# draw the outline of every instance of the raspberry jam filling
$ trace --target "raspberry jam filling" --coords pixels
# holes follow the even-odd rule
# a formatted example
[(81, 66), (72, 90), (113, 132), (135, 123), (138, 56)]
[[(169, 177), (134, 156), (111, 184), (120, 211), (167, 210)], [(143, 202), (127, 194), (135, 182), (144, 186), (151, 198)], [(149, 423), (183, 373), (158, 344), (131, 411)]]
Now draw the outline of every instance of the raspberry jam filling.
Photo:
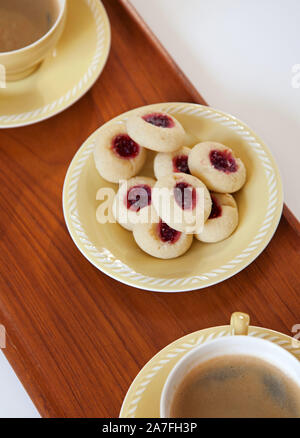
[(158, 225), (158, 231), (160, 239), (164, 242), (169, 242), (167, 243), (173, 244), (177, 242), (181, 234), (182, 233), (170, 227), (164, 222), (161, 219)]
[(196, 204), (196, 191), (194, 187), (193, 187), (189, 184), (185, 182), (178, 182), (174, 188), (174, 196), (175, 200), (177, 203), (183, 210), (188, 209), (194, 209)]
[(220, 204), (219, 204), (214, 196), (211, 196), (212, 202), (212, 207), (211, 212), (209, 218), (210, 219), (212, 219), (220, 217), (222, 214), (222, 208)]
[(119, 157), (127, 159), (135, 158), (138, 154), (140, 149), (139, 145), (135, 142), (126, 134), (121, 134), (114, 137), (114, 138), (112, 142), (112, 147), (114, 151)]
[(209, 156), (211, 164), (218, 170), (222, 171), (226, 173), (232, 173), (237, 171), (238, 167), (236, 161), (232, 155), (230, 151), (226, 150), (215, 150), (211, 151)]
[(188, 165), (188, 156), (186, 155), (179, 155), (173, 158), (173, 168), (174, 172), (179, 172), (183, 173), (190, 174), (190, 171)]
[(174, 122), (168, 115), (160, 113), (152, 113), (146, 115), (142, 117), (145, 121), (155, 126), (160, 127), (166, 128), (170, 128), (174, 127), (175, 123)]
[(132, 211), (138, 212), (143, 208), (151, 204), (151, 187), (147, 185), (144, 185), (140, 184), (142, 185), (137, 185), (130, 188), (127, 193), (127, 198), (126, 196), (125, 202), (127, 209), (131, 210)]

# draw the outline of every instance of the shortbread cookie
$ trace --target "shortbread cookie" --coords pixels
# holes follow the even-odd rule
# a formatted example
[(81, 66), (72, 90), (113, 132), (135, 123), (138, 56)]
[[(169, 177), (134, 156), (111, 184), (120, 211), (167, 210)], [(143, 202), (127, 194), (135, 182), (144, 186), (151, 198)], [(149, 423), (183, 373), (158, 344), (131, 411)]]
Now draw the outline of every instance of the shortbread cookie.
[(122, 180), (128, 179), (134, 176), (140, 171), (146, 160), (146, 151), (142, 146), (131, 139), (128, 134), (125, 126), (120, 124), (109, 124), (101, 129), (96, 140), (96, 145), (94, 151), (94, 157), (96, 168), (101, 176), (108, 181), (113, 182), (118, 182)]
[(118, 191), (114, 198), (113, 207), (113, 215), (119, 224), (128, 230), (132, 231), (134, 225), (138, 223), (148, 222), (151, 221), (150, 212), (151, 212), (150, 208), (152, 200), (152, 188), (155, 184), (155, 180), (151, 178), (141, 176), (137, 176), (121, 183)]
[(204, 184), (197, 178), (191, 175), (180, 173), (174, 173), (159, 179), (154, 186), (152, 199), (154, 207), (159, 217), (172, 228), (185, 233), (195, 233), (200, 232), (211, 211), (211, 200), (209, 192)]
[(215, 191), (221, 193), (230, 193), (238, 191), (244, 184), (246, 179), (246, 169), (241, 159), (236, 158), (232, 150), (228, 147), (220, 143), (214, 142), (203, 142), (194, 146), (189, 154), (188, 163), (191, 174), (201, 179), (206, 185), (209, 190)]
[[(161, 219), (157, 218), (158, 220), (153, 223), (149, 222), (135, 225), (133, 229), (133, 236), (138, 246), (145, 252), (154, 257), (162, 259), (170, 259), (178, 257), (185, 253), (190, 247), (194, 237), (190, 234), (185, 234), (171, 228), (165, 223)], [(153, 213), (155, 216), (155, 212), (153, 209)]]
[(182, 173), (191, 174), (188, 165), (188, 157), (190, 153), (191, 149), (187, 147), (184, 147), (174, 152), (166, 153), (161, 152), (157, 154), (154, 160), (154, 173), (156, 178), (158, 179), (174, 172), (178, 172)]
[(160, 152), (171, 152), (179, 149), (182, 145), (184, 140), (185, 132), (181, 124), (174, 118), (168, 114), (156, 111), (150, 111), (144, 108), (136, 111), (131, 115), (129, 117), (126, 123), (127, 129), (130, 136), (133, 139), (138, 143), (149, 149)]
[(202, 232), (196, 235), (197, 239), (203, 242), (218, 242), (224, 240), (232, 234), (236, 228), (238, 224), (238, 210), (237, 205), (232, 195), (228, 194), (211, 193), (212, 204), (212, 208), (211, 213), (208, 219), (204, 225)]

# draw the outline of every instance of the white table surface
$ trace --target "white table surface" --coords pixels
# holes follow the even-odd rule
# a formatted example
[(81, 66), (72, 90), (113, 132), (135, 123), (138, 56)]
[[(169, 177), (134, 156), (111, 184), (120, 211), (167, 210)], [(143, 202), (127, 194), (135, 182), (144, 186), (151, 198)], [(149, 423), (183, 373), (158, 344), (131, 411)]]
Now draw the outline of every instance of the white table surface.
[[(299, 48), (300, 34), (300, 0), (131, 0), (138, 11), (180, 67), (210, 105), (235, 115), (250, 125), (268, 145), (277, 160), (284, 181), (285, 197), (287, 204), (296, 216), (300, 219), (299, 173), (300, 153), (300, 52)], [(38, 413), (3, 354), (0, 352), (0, 417), (39, 417)]]
[(2, 351), (0, 351), (0, 418), (39, 418), (40, 416), (34, 405), (24, 389), (24, 388), (6, 359)]

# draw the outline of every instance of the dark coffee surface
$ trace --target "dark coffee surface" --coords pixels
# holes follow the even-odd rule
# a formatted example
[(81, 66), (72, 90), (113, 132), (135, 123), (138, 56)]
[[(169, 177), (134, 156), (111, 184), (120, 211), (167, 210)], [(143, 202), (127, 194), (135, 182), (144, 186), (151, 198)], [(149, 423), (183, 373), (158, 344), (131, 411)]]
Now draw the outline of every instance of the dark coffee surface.
[(277, 368), (262, 360), (249, 356), (233, 356), (228, 355), (212, 359), (199, 365), (188, 374), (179, 386), (172, 403), (171, 412), (172, 417), (281, 417), (300, 417), (300, 387), (286, 375)]
[(33, 43), (39, 39), (48, 32), (55, 22), (58, 16), (59, 8), (57, 0), (0, 0), (0, 52), (6, 52), (20, 49)]

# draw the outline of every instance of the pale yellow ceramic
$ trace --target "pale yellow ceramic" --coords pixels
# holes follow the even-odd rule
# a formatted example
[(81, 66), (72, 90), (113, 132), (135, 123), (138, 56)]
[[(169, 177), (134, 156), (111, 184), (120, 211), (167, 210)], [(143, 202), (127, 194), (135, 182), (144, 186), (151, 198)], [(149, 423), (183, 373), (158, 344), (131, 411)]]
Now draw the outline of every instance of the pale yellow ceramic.
[(0, 77), (0, 128), (14, 127), (27, 125), (44, 120), (64, 110), (75, 102), (86, 93), (98, 78), (106, 62), (110, 47), (110, 27), (107, 15), (102, 3), (98, 0), (67, 0), (67, 9), (65, 27), (62, 35), (57, 45), (34, 72), (25, 78), (14, 82), (7, 82), (5, 89)]
[[(172, 292), (184, 291), (203, 288), (227, 279), (243, 269), (257, 257), (266, 246), (275, 232), (281, 215), (283, 202), (281, 182), (277, 167), (271, 154), (267, 148), (254, 132), (242, 122), (232, 116), (204, 106), (186, 103), (165, 103), (148, 106), (149, 111), (162, 111), (169, 112), (181, 122), (187, 132), (186, 145), (191, 146), (200, 141), (212, 140), (229, 145), (247, 166), (247, 183), (235, 196), (239, 210), (240, 221), (237, 229), (231, 237), (222, 242), (211, 244), (194, 241), (190, 250), (184, 255), (176, 259), (162, 260), (151, 257), (138, 248), (131, 233), (127, 231), (117, 224), (100, 224), (96, 222), (96, 210), (99, 203), (96, 199), (97, 190), (101, 187), (112, 187), (116, 190), (118, 186), (106, 182), (99, 176), (94, 165), (93, 152), (96, 133), (91, 136), (78, 151), (73, 160), (66, 175), (63, 197), (64, 214), (67, 226), (76, 245), (88, 260), (104, 273), (122, 282), (138, 288), (155, 291)], [(139, 173), (149, 176), (153, 175), (153, 153), (149, 153), (146, 167)], [(129, 113), (125, 113), (108, 123), (124, 123)]]
[(66, 15), (66, 0), (57, 0), (59, 4), (60, 10), (59, 15), (55, 23), (49, 31), (40, 39), (30, 45), (15, 51), (5, 52), (0, 52), (0, 63), (5, 69), (6, 81), (17, 81), (27, 76), (33, 72), (41, 61), (46, 57), (50, 50), (54, 48), (62, 34), (64, 28)]
[[(214, 339), (230, 336), (235, 332), (241, 330), (241, 322), (236, 321), (242, 314), (233, 314), (235, 315), (231, 321), (231, 325), (214, 327), (195, 332), (181, 338), (170, 344), (153, 357), (143, 368), (132, 383), (128, 391), (123, 403), (120, 414), (120, 418), (155, 418), (160, 416), (160, 400), (163, 387), (170, 372), (181, 358), (198, 346)], [(246, 319), (242, 319), (243, 330), (243, 334), (271, 341), (285, 349), (300, 360), (300, 342), (295, 339), (281, 333), (261, 327), (248, 326), (247, 314)]]
[(231, 316), (230, 324), (231, 330), (231, 335), (247, 335), (248, 333), (249, 326), (250, 322), (250, 319), (249, 315), (241, 312), (234, 312)]

